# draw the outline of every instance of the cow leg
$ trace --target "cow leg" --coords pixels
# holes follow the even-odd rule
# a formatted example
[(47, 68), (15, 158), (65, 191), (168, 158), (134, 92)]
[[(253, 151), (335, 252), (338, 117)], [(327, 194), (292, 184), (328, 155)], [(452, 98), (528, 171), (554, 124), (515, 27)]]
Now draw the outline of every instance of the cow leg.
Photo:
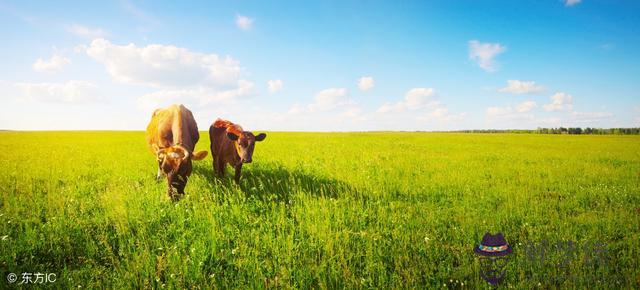
[(222, 158), (218, 158), (218, 159), (215, 165), (217, 173), (220, 178), (223, 178), (225, 175), (225, 164)]
[(160, 168), (158, 168), (158, 170), (156, 178), (156, 182), (159, 182), (162, 176), (162, 172)]
[(235, 166), (235, 182), (239, 184), (241, 173), (242, 163), (239, 163), (239, 164)]
[(214, 176), (218, 175), (218, 169), (216, 156), (212, 154), (213, 159), (212, 164), (212, 165)]
[(212, 160), (213, 158), (212, 164), (214, 176), (219, 176), (218, 163), (218, 159), (216, 155), (216, 154), (212, 153), (214, 152), (213, 148), (211, 149), (212, 155)]

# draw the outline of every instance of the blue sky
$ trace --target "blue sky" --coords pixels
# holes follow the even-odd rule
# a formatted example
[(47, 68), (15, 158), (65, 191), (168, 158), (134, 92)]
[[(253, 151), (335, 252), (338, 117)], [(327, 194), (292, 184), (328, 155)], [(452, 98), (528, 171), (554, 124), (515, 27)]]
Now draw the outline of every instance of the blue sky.
[(153, 1), (45, 1), (0, 1), (0, 32), (2, 36), (0, 78), (3, 103), (0, 128), (20, 130), (106, 129), (144, 130), (153, 109), (180, 102), (192, 110), (202, 131), (219, 116), (244, 125), (245, 129), (322, 131), (399, 130), (436, 130), (556, 127), (560, 126), (623, 127), (640, 126), (640, 1), (553, 0), (541, 1), (276, 1), (167, 2)]

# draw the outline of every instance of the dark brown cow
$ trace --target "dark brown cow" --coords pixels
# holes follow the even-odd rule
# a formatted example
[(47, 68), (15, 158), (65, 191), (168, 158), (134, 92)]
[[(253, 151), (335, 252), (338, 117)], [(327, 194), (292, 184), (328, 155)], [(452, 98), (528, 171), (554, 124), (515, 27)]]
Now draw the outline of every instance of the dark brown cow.
[(150, 122), (147, 128), (147, 141), (151, 150), (156, 157), (158, 162), (158, 172), (157, 179), (159, 180), (162, 174), (166, 175), (167, 179), (169, 196), (174, 200), (177, 198), (175, 191), (180, 195), (184, 194), (184, 188), (191, 173), (192, 169), (192, 160), (200, 160), (206, 157), (207, 153), (206, 151), (193, 152), (195, 146), (199, 139), (199, 134), (197, 126), (191, 111), (186, 108), (182, 105), (172, 105), (165, 109), (157, 109), (153, 114)]
[(213, 164), (214, 170), (219, 177), (223, 177), (225, 172), (225, 167), (227, 163), (235, 168), (235, 180), (237, 184), (240, 178), (242, 165), (245, 163), (251, 163), (255, 142), (263, 141), (266, 137), (265, 132), (254, 136), (253, 132), (243, 131), (242, 127), (227, 120), (217, 119), (210, 127), (209, 132), (211, 144), (211, 151), (213, 159)]

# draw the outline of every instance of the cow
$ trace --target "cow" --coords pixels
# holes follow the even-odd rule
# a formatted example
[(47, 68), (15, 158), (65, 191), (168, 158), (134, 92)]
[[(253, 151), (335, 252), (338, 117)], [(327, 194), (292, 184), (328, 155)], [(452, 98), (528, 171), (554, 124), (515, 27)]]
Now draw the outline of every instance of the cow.
[[(199, 139), (199, 134), (197, 125), (191, 111), (182, 105), (172, 105), (167, 108), (155, 110), (147, 128), (146, 137), (149, 147), (156, 157), (158, 164), (158, 172), (156, 178), (159, 182), (161, 175), (166, 175), (168, 188), (167, 193), (172, 200), (176, 200), (180, 196), (184, 194), (184, 189), (188, 179), (192, 171), (192, 160), (201, 160), (206, 157), (207, 151), (199, 151), (194, 153), (195, 146)], [(178, 195), (175, 194), (176, 190)]]
[(213, 165), (214, 171), (220, 177), (224, 177), (226, 163), (235, 168), (235, 182), (239, 183), (243, 163), (251, 163), (255, 142), (263, 141), (266, 137), (266, 133), (261, 133), (255, 136), (252, 132), (244, 131), (242, 127), (227, 120), (218, 119), (209, 127), (209, 132), (211, 144), (211, 152), (213, 159)]

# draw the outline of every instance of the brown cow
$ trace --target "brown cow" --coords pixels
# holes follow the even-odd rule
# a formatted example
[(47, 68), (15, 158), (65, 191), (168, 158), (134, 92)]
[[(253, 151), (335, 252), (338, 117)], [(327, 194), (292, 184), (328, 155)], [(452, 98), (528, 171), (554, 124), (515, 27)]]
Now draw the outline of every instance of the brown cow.
[(227, 163), (235, 168), (235, 182), (239, 183), (240, 176), (243, 163), (251, 163), (255, 142), (263, 141), (266, 137), (265, 132), (254, 136), (253, 132), (243, 131), (242, 127), (227, 120), (217, 119), (210, 127), (209, 132), (211, 144), (211, 151), (213, 159), (213, 164), (214, 170), (219, 177), (223, 177), (225, 173), (225, 167)]
[(178, 197), (173, 193), (175, 189), (179, 195), (184, 194), (184, 188), (191, 173), (192, 169), (192, 160), (201, 160), (206, 157), (207, 153), (206, 151), (193, 152), (195, 146), (199, 139), (199, 134), (197, 126), (191, 111), (186, 108), (182, 105), (172, 105), (165, 109), (158, 109), (154, 111), (150, 122), (147, 128), (147, 141), (151, 150), (156, 156), (158, 163), (158, 170), (157, 179), (159, 180), (162, 174), (166, 174), (168, 186), (168, 196), (174, 200)]

